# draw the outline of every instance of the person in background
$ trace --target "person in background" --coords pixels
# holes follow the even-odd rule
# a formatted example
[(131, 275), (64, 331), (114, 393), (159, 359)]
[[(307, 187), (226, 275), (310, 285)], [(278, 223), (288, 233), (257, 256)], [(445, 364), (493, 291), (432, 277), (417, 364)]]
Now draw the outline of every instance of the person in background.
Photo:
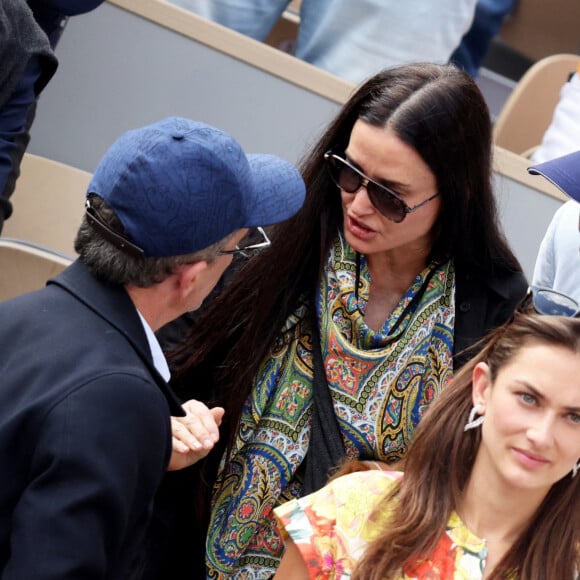
[[(220, 296), (202, 312), (182, 346), (172, 355), (178, 396), (226, 407), (219, 445), (203, 461), (166, 479), (168, 501), (176, 507), (173, 521), (160, 536), (171, 539), (169, 565), (192, 578), (270, 578), (278, 565), (283, 545), (271, 511), (285, 501), (323, 486), (331, 470), (346, 457), (384, 461), (391, 465), (404, 458), (415, 429), (428, 406), (444, 390), (453, 374), (471, 356), (465, 350), (509, 318), (529, 286), (499, 226), (491, 181), (491, 124), (484, 98), (472, 78), (452, 65), (414, 64), (383, 70), (359, 87), (300, 164), (307, 187), (307, 199), (301, 211), (288, 222), (273, 229), (271, 250), (247, 262)], [(207, 554), (207, 570), (195, 566), (203, 556), (204, 541)], [(158, 577), (172, 577), (169, 568)]]
[(545, 162), (580, 150), (580, 54), (578, 60), (578, 65), (575, 71), (571, 69), (569, 79), (563, 84), (560, 94), (551, 122), (543, 136), (540, 144), (531, 155), (531, 161), (537, 164)]
[(52, 50), (56, 47), (69, 16), (88, 12), (100, 5), (105, 0), (18, 0), (3, 0), (0, 9), (0, 102), (0, 234), (4, 222), (12, 213), (11, 197), (20, 173), (20, 163), (30, 141), (29, 132), (35, 116), (38, 97), (56, 71), (57, 62)]
[(540, 145), (532, 154), (531, 159), (536, 165), (528, 170), (533, 174), (543, 175), (573, 199), (563, 204), (555, 213), (546, 231), (537, 256), (532, 282), (536, 285), (555, 288), (580, 300), (580, 236), (578, 232), (580, 227), (580, 175), (579, 170), (580, 158), (580, 56), (577, 71), (571, 71), (569, 80), (563, 86), (550, 124), (543, 137)]
[(46, 35), (36, 21), (30, 8), (24, 0), (3, 0), (0, 4), (0, 233), (4, 222), (12, 214), (12, 207), (9, 199), (13, 191), (19, 172), (20, 161), (29, 139), (19, 140), (28, 122), (29, 111), (39, 95), (56, 71), (57, 61)]
[(47, 36), (53, 49), (57, 46), (61, 36), (70, 17), (87, 13), (95, 9), (102, 4), (105, 0), (26, 0), (33, 13), (35, 19)]
[[(576, 580), (580, 566), (580, 388), (580, 319), (520, 312), (511, 323), (493, 332), (482, 351), (465, 365), (424, 416), (406, 458), (405, 473), (375, 470), (358, 472), (335, 479), (318, 492), (284, 504), (274, 510), (286, 537), (287, 550), (274, 580), (306, 580), (312, 578), (351, 578), (355, 580), (399, 580), (415, 578), (472, 579)], [(551, 306), (558, 312), (558, 295)]]
[[(0, 399), (0, 576), (3, 580), (84, 578), (122, 579), (137, 577), (155, 492), (167, 468), (180, 468), (180, 459), (193, 463), (208, 453), (218, 438), (223, 409), (190, 401), (182, 408), (167, 383), (171, 374), (154, 332), (163, 325), (200, 305), (232, 261), (249, 244), (252, 249), (268, 247), (270, 241), (261, 234), (261, 242), (247, 241), (250, 228), (289, 219), (301, 206), (305, 190), (300, 174), (290, 163), (272, 155), (246, 155), (233, 137), (211, 126), (174, 116), (123, 134), (106, 153), (96, 169), (87, 192), (85, 213), (74, 246), (80, 257), (43, 289), (0, 304), (0, 341), (2, 345)], [(182, 454), (169, 464), (172, 442), (170, 415), (182, 416), (190, 437), (176, 444)]]
[(576, 301), (580, 301), (580, 203), (580, 150), (530, 167), (528, 171), (535, 175), (542, 175), (572, 199), (563, 204), (555, 213), (542, 240), (536, 260), (532, 281), (533, 285), (553, 289), (573, 297)]
[[(357, 84), (386, 67), (412, 62), (424, 61), (447, 63), (473, 20), (476, 0), (444, 0), (434, 3), (430, 0), (415, 0), (411, 3), (389, 0), (302, 0), (300, 4), (300, 22), (295, 51), (295, 56), (344, 79)], [(289, 0), (171, 0), (170, 2), (199, 14), (204, 17), (257, 40), (264, 41), (289, 4)]]
[(474, 19), (469, 29), (452, 55), (450, 60), (475, 78), (479, 73), (480, 68), (489, 49), (491, 42), (498, 33), (504, 21), (513, 11), (519, 0), (477, 0)]

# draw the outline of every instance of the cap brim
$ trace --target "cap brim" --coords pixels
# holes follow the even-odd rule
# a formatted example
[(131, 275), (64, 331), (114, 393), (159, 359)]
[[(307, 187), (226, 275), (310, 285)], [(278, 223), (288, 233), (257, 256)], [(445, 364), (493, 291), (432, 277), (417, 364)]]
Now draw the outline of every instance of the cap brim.
[(580, 202), (580, 151), (564, 156), (528, 168), (528, 172), (533, 175), (540, 175), (544, 177), (552, 183), (568, 196)]
[(290, 163), (274, 155), (260, 154), (251, 154), (247, 156), (252, 174), (254, 189), (252, 201), (246, 205), (246, 213), (244, 227), (268, 226), (284, 221), (296, 214), (302, 206), (305, 198), (306, 191), (304, 182), (298, 170)]

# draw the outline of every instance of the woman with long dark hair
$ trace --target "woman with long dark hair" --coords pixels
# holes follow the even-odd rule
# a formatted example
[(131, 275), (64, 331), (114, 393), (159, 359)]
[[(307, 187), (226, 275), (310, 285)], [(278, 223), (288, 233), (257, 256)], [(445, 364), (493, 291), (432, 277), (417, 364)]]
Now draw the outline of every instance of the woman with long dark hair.
[[(415, 64), (384, 70), (361, 85), (300, 164), (307, 187), (306, 202), (298, 215), (271, 231), (272, 246), (243, 266), (220, 297), (209, 305), (174, 358), (176, 391), (183, 397), (226, 408), (220, 444), (207, 459), (183, 474), (172, 474), (193, 504), (182, 496), (174, 550), (191, 558), (207, 530), (207, 576), (214, 578), (269, 578), (278, 565), (282, 544), (271, 510), (281, 503), (323, 486), (331, 469), (346, 456), (395, 463), (405, 455), (409, 441), (426, 408), (446, 386), (454, 371), (466, 361), (465, 349), (508, 318), (528, 288), (520, 267), (500, 230), (491, 183), (491, 125), (487, 106), (476, 84), (468, 75), (449, 65)], [(192, 526), (200, 533), (192, 540)]]
[(398, 580), (414, 578), (513, 580), (572, 580), (577, 577), (580, 564), (580, 398), (580, 319), (519, 313), (512, 323), (496, 330), (483, 350), (465, 365), (429, 409), (415, 433), (415, 438), (406, 457), (404, 474), (386, 471), (363, 471), (339, 477), (317, 492), (281, 506), (275, 510), (289, 535), (288, 548), (275, 580), (322, 578), (351, 578), (355, 580)]

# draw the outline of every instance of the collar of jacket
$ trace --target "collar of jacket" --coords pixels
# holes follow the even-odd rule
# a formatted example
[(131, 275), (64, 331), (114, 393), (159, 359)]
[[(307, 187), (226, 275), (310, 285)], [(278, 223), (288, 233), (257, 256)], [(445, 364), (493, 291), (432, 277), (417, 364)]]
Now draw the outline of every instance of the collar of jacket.
[(53, 284), (61, 287), (106, 321), (125, 337), (139, 356), (155, 381), (166, 397), (172, 416), (181, 416), (185, 414), (175, 394), (154, 366), (147, 338), (136, 308), (125, 290), (122, 286), (108, 284), (93, 276), (79, 259), (72, 264), (58, 276), (49, 280), (46, 284)]

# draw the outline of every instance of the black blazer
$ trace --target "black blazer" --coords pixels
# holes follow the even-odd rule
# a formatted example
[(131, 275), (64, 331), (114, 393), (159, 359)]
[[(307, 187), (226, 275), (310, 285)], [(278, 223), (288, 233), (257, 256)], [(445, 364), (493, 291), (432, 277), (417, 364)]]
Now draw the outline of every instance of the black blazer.
[(48, 579), (115, 579), (128, 577), (150, 515), (153, 495), (166, 469), (171, 451), (170, 414), (181, 414), (178, 402), (154, 367), (147, 339), (136, 309), (124, 289), (97, 281), (78, 260), (41, 290), (0, 304), (0, 545), (0, 576), (1, 580)]
[(458, 369), (475, 354), (469, 349), (487, 335), (492, 330), (510, 320), (517, 306), (521, 303), (527, 292), (528, 283), (523, 273), (497, 267), (493, 274), (485, 276), (456, 264), (455, 322), (454, 333), (454, 368)]

